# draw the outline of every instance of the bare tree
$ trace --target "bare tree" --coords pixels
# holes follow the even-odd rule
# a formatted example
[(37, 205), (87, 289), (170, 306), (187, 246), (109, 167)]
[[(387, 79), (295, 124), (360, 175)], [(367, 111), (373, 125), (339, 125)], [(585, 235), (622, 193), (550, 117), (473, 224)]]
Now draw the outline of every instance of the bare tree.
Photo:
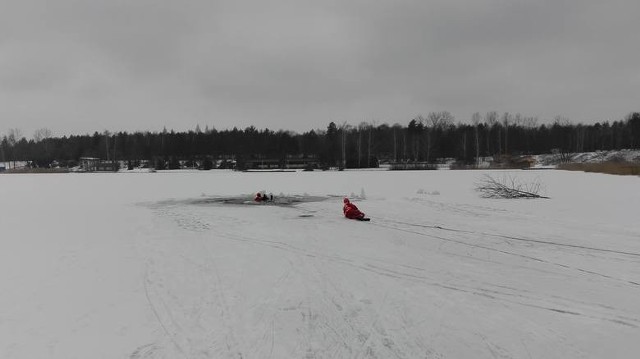
[(481, 116), (479, 112), (475, 112), (472, 116), (471, 120), (474, 126), (475, 134), (476, 159), (476, 167), (480, 166), (479, 165), (479, 124), (481, 120)]
[(4, 147), (6, 142), (6, 136), (1, 140), (0, 141), (0, 157), (3, 163), (6, 162), (5, 153)]
[(394, 158), (394, 162), (396, 162), (398, 161), (397, 152), (397, 141), (396, 126), (394, 126), (393, 129), (393, 138)]
[(403, 161), (406, 161), (407, 155), (407, 136), (406, 129), (404, 129), (402, 130), (403, 138), (403, 146), (402, 151), (403, 149), (402, 155)]
[(538, 127), (538, 118), (536, 117), (524, 117), (523, 123), (524, 127), (528, 129), (532, 129)]
[(462, 141), (463, 153), (463, 157), (466, 161), (467, 157), (467, 134), (465, 131), (462, 135)]
[(14, 157), (11, 159), (13, 162), (13, 168), (17, 167), (16, 166), (16, 161), (20, 158), (20, 154), (16, 145), (23, 139), (23, 135), (21, 130), (16, 128), (11, 128), (8, 133), (7, 140), (9, 147), (13, 149), (10, 157)]
[(342, 163), (342, 169), (346, 168), (346, 150), (347, 136), (347, 132), (349, 128), (349, 126), (346, 121), (341, 125), (340, 130), (342, 134), (341, 137), (341, 143)]
[(443, 111), (439, 112), (430, 112), (427, 118), (430, 123), (434, 129), (440, 129), (452, 125), (455, 119), (451, 113), (447, 111)]
[(33, 136), (34, 142), (38, 142), (51, 138), (52, 134), (51, 130), (47, 128), (41, 128), (36, 130), (35, 131)]
[(362, 148), (362, 134), (366, 129), (368, 124), (365, 122), (361, 122), (358, 126), (357, 130), (358, 132), (358, 139), (357, 143), (358, 155), (358, 168), (361, 168)]
[(502, 121), (504, 128), (505, 135), (504, 150), (504, 155), (508, 154), (508, 130), (509, 126), (513, 121), (513, 116), (507, 112), (505, 112), (502, 117)]
[(13, 128), (9, 130), (7, 138), (9, 143), (9, 145), (14, 146), (23, 138), (23, 135), (21, 130), (17, 128)]
[(576, 153), (583, 152), (584, 144), (585, 131), (584, 127), (581, 123), (574, 127), (575, 133), (575, 151)]
[(569, 118), (559, 115), (558, 115), (554, 117), (554, 124), (556, 124), (564, 127), (568, 127), (572, 125), (570, 120), (569, 119)]
[(111, 135), (109, 131), (107, 130), (104, 131), (105, 142), (106, 152), (106, 160), (109, 161), (109, 139)]
[[(498, 121), (498, 113), (495, 111), (491, 111), (486, 113), (485, 117), (485, 121), (489, 127), (489, 129), (493, 128), (494, 126), (497, 127)], [(495, 148), (493, 152), (491, 149), (491, 141), (489, 133), (488, 133), (486, 137), (487, 145), (487, 149), (488, 153), (495, 153)], [(500, 142), (500, 132), (498, 127), (498, 135), (497, 133), (498, 145)], [(501, 149), (499, 144), (498, 153), (499, 153)]]
[(372, 138), (372, 131), (375, 125), (375, 120), (373, 123), (368, 125), (368, 139), (367, 158), (367, 167), (371, 167), (371, 162), (370, 164), (371, 158)]

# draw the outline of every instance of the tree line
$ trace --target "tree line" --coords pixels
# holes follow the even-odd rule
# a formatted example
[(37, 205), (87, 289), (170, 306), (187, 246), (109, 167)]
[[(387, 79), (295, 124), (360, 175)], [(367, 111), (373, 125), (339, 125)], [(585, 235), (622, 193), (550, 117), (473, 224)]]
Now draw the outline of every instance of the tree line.
[(620, 120), (599, 122), (591, 125), (575, 124), (559, 116), (551, 124), (539, 124), (537, 118), (508, 113), (489, 112), (485, 114), (474, 113), (468, 123), (457, 123), (449, 112), (443, 111), (413, 118), (405, 125), (376, 124), (364, 122), (357, 125), (329, 123), (326, 129), (311, 130), (301, 134), (283, 130), (258, 129), (253, 126), (242, 129), (237, 128), (222, 130), (197, 127), (193, 130), (181, 132), (163, 130), (159, 132), (110, 132), (54, 137), (48, 129), (38, 129), (30, 140), (24, 137), (19, 129), (11, 129), (2, 138), (0, 145), (0, 158), (3, 162), (28, 161), (37, 167), (49, 167), (53, 165), (72, 166), (82, 157), (133, 162), (144, 160), (164, 166), (186, 161), (195, 164), (211, 163), (215, 160), (232, 160), (240, 164), (247, 160), (299, 158), (313, 159), (322, 166), (350, 168), (376, 167), (380, 161), (435, 163), (445, 158), (454, 158), (461, 164), (474, 165), (479, 158), (499, 155), (524, 155), (549, 153), (553, 151), (570, 152), (585, 152), (603, 150), (640, 149), (640, 112), (634, 112)]

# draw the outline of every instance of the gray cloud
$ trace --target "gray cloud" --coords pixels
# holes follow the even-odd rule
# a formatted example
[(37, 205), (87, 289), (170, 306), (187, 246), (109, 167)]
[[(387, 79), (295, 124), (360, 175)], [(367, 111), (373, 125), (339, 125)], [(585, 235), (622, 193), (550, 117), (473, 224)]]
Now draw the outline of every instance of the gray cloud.
[(255, 126), (261, 128), (304, 130), (326, 127), (329, 121), (405, 123), (415, 115), (444, 110), (452, 112), (458, 120), (467, 120), (474, 111), (508, 111), (548, 119), (560, 114), (580, 123), (620, 118), (637, 108), (637, 90), (640, 84), (640, 50), (633, 40), (635, 15), (640, 12), (640, 3), (633, 1), (558, 0), (380, 1), (173, 1), (142, 0), (132, 1), (29, 0), (0, 2), (0, 133), (10, 128), (22, 128), (25, 135), (40, 127), (49, 127), (56, 134), (80, 133), (106, 130), (159, 130), (164, 127), (182, 130), (207, 125), (219, 128)]

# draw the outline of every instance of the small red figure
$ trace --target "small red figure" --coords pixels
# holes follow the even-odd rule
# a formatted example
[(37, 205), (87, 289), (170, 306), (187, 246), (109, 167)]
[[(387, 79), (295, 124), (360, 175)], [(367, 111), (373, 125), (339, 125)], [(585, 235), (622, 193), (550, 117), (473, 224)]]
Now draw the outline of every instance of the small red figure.
[(365, 214), (358, 209), (356, 205), (350, 202), (348, 198), (344, 198), (343, 203), (344, 201), (343, 212), (346, 218), (352, 219), (356, 219), (361, 220), (365, 219)]

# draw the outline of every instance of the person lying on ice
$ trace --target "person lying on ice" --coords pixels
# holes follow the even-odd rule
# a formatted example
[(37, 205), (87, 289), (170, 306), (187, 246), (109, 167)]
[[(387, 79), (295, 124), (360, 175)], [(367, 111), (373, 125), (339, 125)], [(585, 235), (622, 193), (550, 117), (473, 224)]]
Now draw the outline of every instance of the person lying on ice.
[(344, 198), (343, 203), (344, 201), (343, 212), (346, 218), (352, 219), (363, 220), (365, 219), (365, 214), (358, 209), (356, 205), (350, 202), (348, 198)]

